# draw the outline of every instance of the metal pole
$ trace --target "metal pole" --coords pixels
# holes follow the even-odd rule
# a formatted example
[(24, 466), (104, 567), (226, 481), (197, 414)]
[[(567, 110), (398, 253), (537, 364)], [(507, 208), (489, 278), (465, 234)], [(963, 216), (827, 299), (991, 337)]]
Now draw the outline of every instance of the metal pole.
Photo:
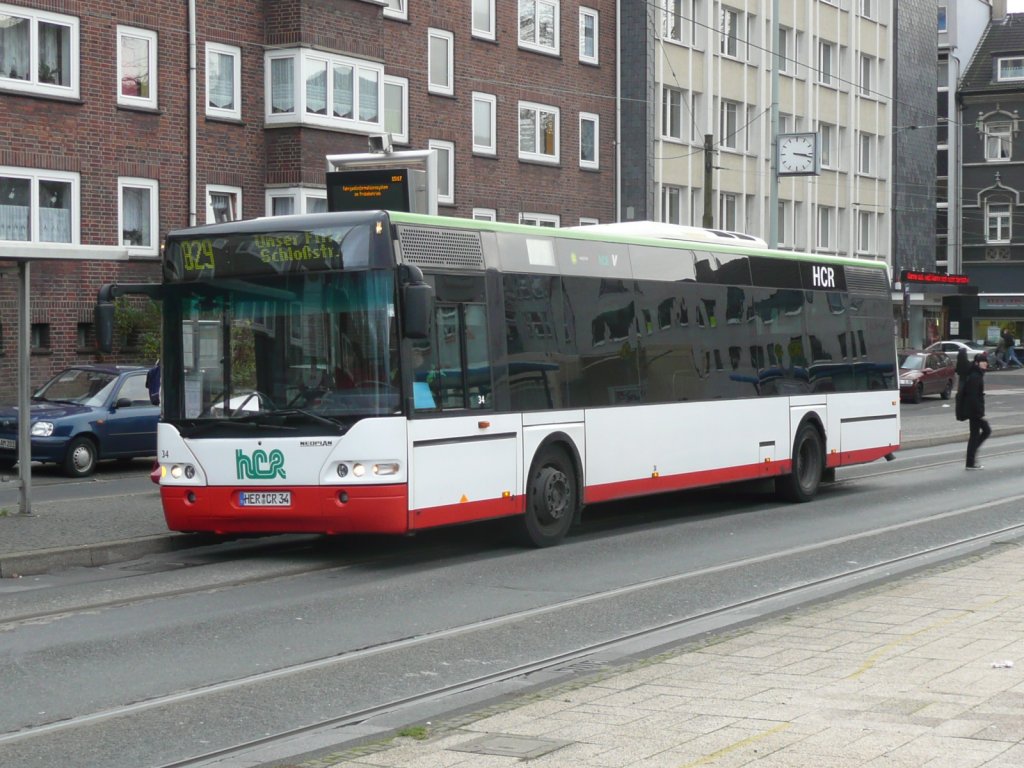
[(714, 166), (713, 159), (713, 134), (705, 134), (704, 139), (704, 196), (703, 227), (710, 229), (713, 228), (713, 170)]
[(30, 279), (30, 261), (19, 259), (18, 266), (19, 281), (18, 378), (18, 452), (19, 474), (19, 515), (31, 515), (31, 452), (30, 431), (31, 427), (30, 398), (30, 348), (31, 334), (29, 289)]
[(771, 51), (772, 60), (771, 77), (770, 153), (769, 206), (768, 216), (769, 220), (768, 245), (772, 248), (778, 247), (778, 189), (779, 181), (777, 163), (777, 139), (779, 127), (779, 76), (781, 60), (780, 55), (779, 0), (772, 0), (771, 21), (772, 46)]

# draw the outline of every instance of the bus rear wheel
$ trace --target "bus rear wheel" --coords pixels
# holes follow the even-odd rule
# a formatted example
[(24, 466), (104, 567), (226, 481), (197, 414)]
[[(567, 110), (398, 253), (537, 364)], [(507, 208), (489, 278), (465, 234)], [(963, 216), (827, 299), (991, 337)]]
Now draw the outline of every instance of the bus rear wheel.
[(521, 520), (521, 537), (526, 544), (536, 547), (547, 547), (557, 544), (564, 538), (574, 521), (578, 506), (578, 491), (575, 468), (564, 450), (551, 446), (543, 449), (535, 459), (527, 479), (526, 500), (526, 511)]
[(784, 500), (800, 503), (812, 500), (816, 495), (822, 479), (824, 466), (824, 449), (820, 433), (813, 425), (804, 423), (798, 431), (793, 448), (791, 473), (776, 479), (776, 490)]

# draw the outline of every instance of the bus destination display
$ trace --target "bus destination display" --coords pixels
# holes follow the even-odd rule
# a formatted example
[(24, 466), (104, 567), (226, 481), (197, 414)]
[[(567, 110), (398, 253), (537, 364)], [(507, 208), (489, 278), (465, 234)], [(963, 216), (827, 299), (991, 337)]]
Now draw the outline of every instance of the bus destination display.
[(328, 211), (376, 210), (381, 209), (409, 212), (410, 206), (407, 169), (368, 169), (364, 170), (330, 172), (326, 173), (327, 181)]
[(187, 280), (200, 277), (265, 274), (270, 272), (317, 271), (340, 268), (342, 261), (341, 241), (347, 230), (337, 231), (330, 230), (321, 232), (314, 231), (258, 233), (244, 236), (185, 238), (173, 243), (180, 249), (181, 273)]

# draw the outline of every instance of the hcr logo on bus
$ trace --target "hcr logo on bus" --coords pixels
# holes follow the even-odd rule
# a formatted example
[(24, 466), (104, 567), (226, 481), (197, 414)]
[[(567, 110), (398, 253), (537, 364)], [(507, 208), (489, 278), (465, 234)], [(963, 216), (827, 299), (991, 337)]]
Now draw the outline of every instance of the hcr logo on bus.
[(284, 467), (284, 454), (280, 449), (274, 449), (268, 453), (262, 449), (258, 449), (252, 452), (251, 456), (247, 456), (240, 448), (235, 451), (237, 476), (238, 480), (247, 479), (271, 479), (278, 477), (285, 479), (286, 475)]
[(836, 288), (835, 275), (835, 271), (833, 267), (815, 266), (812, 269), (812, 282), (815, 287), (826, 288)]

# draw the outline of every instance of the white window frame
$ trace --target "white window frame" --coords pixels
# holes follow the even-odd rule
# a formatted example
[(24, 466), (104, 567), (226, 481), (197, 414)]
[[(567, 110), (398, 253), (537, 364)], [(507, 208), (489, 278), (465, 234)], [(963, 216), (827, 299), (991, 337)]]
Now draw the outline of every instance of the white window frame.
[[(519, 0), (519, 17), (520, 23), (524, 15), (524, 11), (532, 15), (534, 22), (534, 31), (531, 38), (524, 38), (521, 22), (517, 33), (518, 47), (549, 55), (560, 55), (560, 0)], [(553, 32), (553, 43), (549, 45), (540, 42), (540, 31), (537, 22), (538, 12), (543, 7), (552, 9), (554, 25)]]
[(1008, 162), (1012, 160), (1012, 142), (1013, 126), (1009, 120), (992, 120), (983, 124), (985, 162)]
[[(985, 205), (986, 227), (985, 231), (986, 243), (1011, 243), (1012, 233), (1012, 205), (1008, 202), (1000, 202), (987, 201)], [(992, 237), (993, 225), (996, 231), (996, 237)]]
[(719, 8), (718, 30), (719, 38), (719, 51), (721, 55), (731, 58), (739, 58), (741, 40), (739, 32), (743, 19), (743, 15), (740, 11), (722, 4)]
[(793, 206), (791, 202), (786, 200), (778, 200), (777, 239), (779, 246), (790, 246), (791, 242), (790, 238), (792, 233), (791, 219)]
[[(437, 204), (455, 205), (455, 142), (430, 139), (428, 143), (428, 149), (436, 150), (438, 175), (437, 184)], [(447, 176), (447, 183), (446, 188), (442, 188), (442, 166)], [(445, 153), (447, 154), (447, 162), (444, 158)]]
[[(68, 98), (78, 98), (80, 91), (80, 20), (76, 17), (5, 4), (0, 4), (0, 14), (29, 20), (29, 64), (28, 79), (23, 80), (0, 74), (0, 90), (30, 93), (35, 95), (52, 96)], [(40, 41), (39, 28), (40, 23), (67, 27), (69, 47), (68, 60), (68, 85), (64, 85), (42, 82), (39, 78)]]
[(684, 28), (688, 22), (692, 23), (692, 14), (687, 14), (683, 0), (664, 0), (662, 11), (662, 38), (668, 40), (681, 43), (691, 42), (684, 39)]
[(833, 208), (822, 205), (818, 205), (816, 213), (815, 240), (817, 250), (832, 250), (833, 246)]
[[(381, 128), (390, 134), (393, 143), (409, 144), (409, 119), (408, 94), (409, 88), (407, 78), (384, 75), (381, 90), (381, 101), (384, 106), (382, 111), (383, 117), (381, 123)], [(389, 89), (399, 88), (400, 125), (397, 130), (389, 130), (387, 118), (389, 103)]]
[(860, 12), (862, 17), (870, 19), (874, 19), (874, 10), (872, 0), (860, 0)]
[[(580, 6), (579, 11), (579, 25), (580, 45), (579, 58), (580, 62), (593, 65), (599, 64), (599, 14), (596, 9)], [(593, 42), (593, 52), (586, 52), (585, 49), (587, 22), (592, 20)]]
[(595, 217), (585, 217), (581, 216), (579, 219), (579, 226), (591, 226), (596, 225), (600, 223), (599, 219)]
[(1000, 82), (1017, 81), (1024, 80), (1024, 56), (1013, 56), (1011, 57), (999, 57), (997, 60), (997, 75), (996, 80)]
[(495, 209), (487, 208), (478, 208), (474, 207), (471, 215), (473, 220), (482, 221), (488, 221), (493, 222), (497, 221), (497, 213)]
[[(206, 67), (205, 80), (206, 102), (206, 116), (234, 120), (241, 120), (241, 51), (240, 47), (211, 42), (206, 42)], [(233, 97), (234, 108), (224, 108), (213, 106), (210, 101), (211, 95), (211, 58), (213, 54), (232, 57)]]
[[(580, 140), (579, 153), (579, 164), (581, 168), (592, 169), (599, 169), (600, 165), (599, 153), (600, 147), (600, 118), (598, 114), (585, 112), (581, 112), (579, 116), (579, 136)], [(586, 122), (592, 123), (594, 127), (594, 136), (593, 159), (584, 159), (583, 130)]]
[(835, 145), (835, 141), (837, 134), (836, 126), (820, 122), (818, 130), (820, 142), (819, 153), (822, 168), (834, 168), (838, 166), (833, 163), (833, 155), (837, 153), (837, 149)]
[(818, 53), (817, 82), (820, 84), (833, 87), (838, 76), (836, 69), (837, 60), (836, 55), (836, 44), (825, 40), (819, 40), (818, 45)]
[(866, 211), (858, 211), (858, 226), (857, 247), (856, 249), (859, 254), (874, 254), (874, 233), (875, 229), (874, 224), (874, 214)]
[[(122, 106), (149, 109), (156, 109), (158, 102), (157, 94), (158, 88), (158, 36), (156, 31), (122, 25), (118, 25), (117, 30), (116, 56), (117, 60), (117, 82), (116, 86), (117, 98), (117, 103)], [(122, 83), (125, 78), (123, 74), (122, 39), (129, 38), (144, 39), (148, 44), (147, 70), (149, 79), (149, 96), (130, 96), (122, 93)]]
[[(158, 256), (160, 239), (159, 220), (159, 182), (154, 179), (150, 179), (134, 177), (118, 177), (118, 207), (117, 242), (127, 248), (129, 255), (150, 256)], [(125, 223), (124, 194), (125, 189), (146, 189), (149, 193), (149, 210), (150, 244), (138, 246), (124, 244), (123, 237)]]
[[(16, 240), (6, 237), (3, 225), (3, 217), (0, 213), (0, 242), (16, 242), (30, 248), (34, 245), (70, 244), (75, 245), (80, 244), (80, 224), (81, 218), (80, 195), (80, 175), (77, 173), (8, 166), (0, 166), (0, 177), (21, 179), (29, 181), (29, 225), (26, 240)], [(41, 240), (40, 192), (40, 183), (47, 182), (70, 183), (70, 241)], [(0, 199), (0, 206), (5, 202)]]
[[(495, 25), (495, 0), (472, 0), (471, 9), (471, 33), (473, 37), (488, 40), (496, 40)], [(486, 26), (479, 26), (477, 23), (478, 10), (486, 17)]]
[[(384, 123), (384, 83), (387, 76), (381, 63), (327, 53), (305, 48), (283, 50), (270, 50), (265, 55), (265, 111), (264, 120), (267, 125), (311, 125), (342, 130), (353, 133), (380, 134)], [(328, 77), (326, 114), (322, 115), (308, 112), (306, 108), (306, 76), (314, 66), (322, 66), (326, 63)], [(272, 72), (273, 61), (290, 61), (292, 102), (290, 111), (273, 113), (274, 86)], [(334, 93), (333, 80), (336, 67), (351, 67), (353, 80), (352, 101), (352, 117), (334, 116)], [(376, 98), (376, 120), (360, 119), (360, 110), (363, 106), (362, 76), (371, 77), (375, 85), (370, 96)]]
[(939, 5), (937, 11), (937, 28), (940, 33), (948, 31), (948, 10), (946, 5)]
[(681, 186), (666, 184), (662, 186), (661, 199), (661, 221), (673, 224), (682, 224), (684, 219), (684, 211), (686, 207), (686, 188)]
[(874, 139), (873, 135), (861, 130), (858, 134), (858, 173), (861, 175), (871, 175), (873, 171)]
[(279, 187), (265, 189), (265, 216), (273, 216), (273, 199), (290, 199), (293, 203), (293, 213), (298, 214), (312, 213), (310, 202), (316, 200), (323, 201), (326, 207), (327, 195), (325, 188), (299, 187)]
[(232, 221), (241, 220), (243, 216), (242, 209), (242, 190), (240, 187), (208, 184), (206, 188), (206, 203), (207, 215), (206, 219), (207, 223), (216, 223), (216, 217), (213, 206), (213, 195), (226, 195), (232, 198), (234, 203), (234, 218), (227, 220)]
[[(428, 28), (428, 92), (440, 95), (454, 95), (454, 37), (452, 32), (434, 28)], [(443, 53), (445, 64), (443, 72), (439, 72), (435, 66), (435, 53)]]
[[(474, 154), (480, 154), (492, 156), (496, 155), (497, 115), (497, 97), (493, 94), (473, 92), (472, 97), (472, 150)], [(477, 138), (478, 116), (478, 106), (486, 107), (488, 112), (487, 119), (487, 127), (490, 138), (490, 144), (479, 144)]]
[(720, 99), (719, 110), (719, 125), (720, 147), (734, 150), (738, 150), (739, 114), (740, 103), (726, 99)]
[[(517, 110), (518, 159), (551, 164), (560, 163), (560, 108), (534, 102), (519, 101)], [(538, 147), (544, 143), (540, 139), (542, 132), (542, 114), (552, 114), (554, 121), (554, 148), (551, 154), (538, 151)], [(521, 131), (521, 124), (524, 112), (533, 112), (533, 121), (535, 144), (532, 150), (526, 150), (522, 149), (523, 137)]]
[(859, 93), (863, 96), (871, 97), (873, 95), (875, 61), (875, 57), (865, 54), (861, 54), (860, 59), (860, 74)]
[(383, 16), (387, 18), (406, 20), (408, 19), (408, 13), (407, 0), (382, 0), (385, 4), (383, 10)]
[(719, 198), (719, 228), (728, 231), (739, 231), (738, 220), (739, 222), (738, 199), (738, 195), (731, 193), (722, 193)]
[(793, 57), (791, 49), (794, 41), (794, 32), (792, 28), (780, 26), (779, 31), (778, 65), (780, 74), (791, 74), (792, 70), (792, 61)]
[(556, 214), (548, 214), (533, 212), (520, 212), (518, 218), (520, 224), (558, 228), (560, 227), (560, 216)]
[(662, 90), (662, 124), (661, 137), (683, 141), (683, 124), (682, 113), (686, 92), (679, 88), (663, 85)]

